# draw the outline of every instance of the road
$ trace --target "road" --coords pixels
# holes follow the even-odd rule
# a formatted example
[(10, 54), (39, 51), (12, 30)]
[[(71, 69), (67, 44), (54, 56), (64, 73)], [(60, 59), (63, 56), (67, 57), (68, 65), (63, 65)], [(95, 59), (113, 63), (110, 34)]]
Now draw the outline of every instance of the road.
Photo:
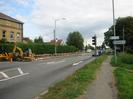
[[(95, 58), (92, 58), (90, 54), (83, 54), (81, 55), (71, 56), (63, 58), (56, 58), (43, 61), (41, 60), (30, 62), (15, 62), (12, 64), (6, 63), (0, 63), (0, 74), (1, 72), (0, 79), (0, 99), (33, 99), (37, 96), (42, 92), (47, 90), (50, 86), (52, 86), (56, 83), (64, 79), (69, 75), (71, 75), (75, 71), (80, 68), (84, 66), (87, 63), (94, 59)], [(3, 77), (4, 74), (4, 79)]]

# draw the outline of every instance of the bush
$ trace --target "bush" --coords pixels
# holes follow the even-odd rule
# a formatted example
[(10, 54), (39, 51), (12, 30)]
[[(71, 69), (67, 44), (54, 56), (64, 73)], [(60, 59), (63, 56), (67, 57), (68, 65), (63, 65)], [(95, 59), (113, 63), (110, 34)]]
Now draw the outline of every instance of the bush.
[(128, 69), (132, 69), (133, 71), (133, 55), (131, 54), (123, 53), (125, 54), (121, 54), (117, 55), (117, 62), (115, 62), (115, 60), (114, 56), (112, 57), (111, 62), (112, 66), (114, 66)]
[(123, 55), (122, 53), (120, 57), (122, 62), (128, 64), (133, 64), (133, 55), (132, 54), (128, 54), (124, 53)]
[(133, 49), (129, 48), (127, 48), (127, 52), (133, 54)]
[[(29, 48), (31, 49), (33, 53), (38, 54), (53, 54), (54, 52), (54, 45), (47, 44), (41, 43), (32, 43), (26, 44), (22, 43), (18, 43), (17, 46), (19, 47), (24, 51)], [(72, 46), (64, 45), (60, 46), (57, 46), (57, 53), (67, 53), (74, 52), (78, 51), (78, 49)], [(5, 52), (12, 52), (13, 50), (14, 44), (12, 43), (5, 43), (7, 44), (2, 44), (2, 50), (3, 48)]]

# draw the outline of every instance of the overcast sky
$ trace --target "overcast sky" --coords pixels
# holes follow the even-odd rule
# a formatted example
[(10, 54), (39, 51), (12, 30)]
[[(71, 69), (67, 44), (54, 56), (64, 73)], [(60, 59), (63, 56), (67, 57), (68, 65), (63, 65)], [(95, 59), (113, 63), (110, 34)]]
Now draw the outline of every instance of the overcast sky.
[[(66, 20), (61, 20), (57, 22), (57, 38), (61, 39), (66, 40), (67, 36), (69, 32), (77, 31), (81, 32), (85, 40), (85, 44), (87, 43), (91, 44), (91, 37), (96, 34), (98, 38), (98, 45), (99, 45), (103, 42), (104, 38), (104, 32), (108, 30), (108, 29), (112, 24), (112, 0), (0, 0), (0, 12), (2, 12), (20, 20), (24, 22), (24, 35), (25, 37), (29, 37), (32, 39), (39, 36), (43, 36), (44, 41), (49, 41), (54, 38), (53, 37), (54, 21), (56, 19), (66, 18)], [(115, 0), (115, 10), (116, 18), (121, 17), (129, 16), (133, 16), (133, 0)]]

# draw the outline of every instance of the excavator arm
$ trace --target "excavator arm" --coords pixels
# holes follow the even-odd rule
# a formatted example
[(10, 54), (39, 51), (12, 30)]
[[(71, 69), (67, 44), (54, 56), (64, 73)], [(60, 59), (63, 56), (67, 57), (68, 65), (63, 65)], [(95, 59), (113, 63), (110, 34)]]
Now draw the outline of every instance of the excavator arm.
[[(23, 53), (24, 54), (21, 48), (17, 47), (15, 43), (15, 45), (13, 49), (13, 53), (15, 54), (17, 54), (15, 53), (20, 54), (16, 56), (18, 56), (23, 57)], [(17, 53), (17, 52), (18, 52), (18, 53)]]

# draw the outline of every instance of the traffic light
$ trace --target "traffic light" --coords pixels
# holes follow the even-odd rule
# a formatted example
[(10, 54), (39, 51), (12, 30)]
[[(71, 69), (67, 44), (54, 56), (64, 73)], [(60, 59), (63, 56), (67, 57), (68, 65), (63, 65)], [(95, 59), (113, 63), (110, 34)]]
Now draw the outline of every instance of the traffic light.
[(93, 36), (92, 39), (92, 45), (96, 45), (96, 36)]

